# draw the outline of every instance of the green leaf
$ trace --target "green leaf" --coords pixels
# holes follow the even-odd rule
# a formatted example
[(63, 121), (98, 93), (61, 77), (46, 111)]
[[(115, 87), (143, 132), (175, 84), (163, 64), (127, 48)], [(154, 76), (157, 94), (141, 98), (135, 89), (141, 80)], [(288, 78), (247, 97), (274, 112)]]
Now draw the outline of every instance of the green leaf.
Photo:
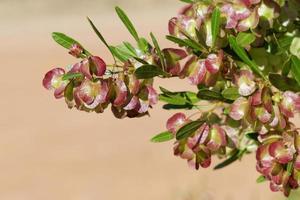
[(231, 164), (237, 160), (239, 159), (238, 154), (239, 154), (239, 150), (236, 151), (236, 152), (227, 159), (214, 167), (214, 170), (220, 169), (225, 167)]
[(247, 151), (245, 150), (236, 150), (229, 158), (219, 164), (214, 167), (214, 170), (220, 169), (225, 167), (231, 164), (241, 158), (241, 156)]
[(128, 42), (123, 42), (124, 45), (133, 55), (138, 56), (135, 48)]
[(186, 110), (190, 110), (198, 107), (195, 106), (190, 104), (180, 105), (169, 104), (165, 104), (164, 106), (163, 104), (163, 109), (168, 110), (184, 110), (182, 109)]
[[(162, 87), (160, 87), (160, 91), (161, 90), (163, 94), (159, 95), (163, 98), (161, 100), (171, 104), (179, 105), (192, 104), (198, 103), (200, 100), (197, 96), (197, 94), (193, 92), (186, 91), (178, 92), (172, 92)], [(178, 101), (181, 103), (176, 102), (175, 104), (174, 100)]]
[(250, 59), (247, 54), (245, 50), (241, 47), (238, 44), (236, 40), (237, 39), (232, 36), (229, 36), (229, 42), (231, 47), (234, 51), (239, 57), (240, 59), (248, 65), (253, 72), (260, 76), (265, 80), (267, 80), (267, 79), (260, 69), (259, 69), (258, 65), (251, 60)]
[(157, 143), (164, 142), (171, 140), (174, 138), (174, 134), (168, 131), (164, 132), (163, 132), (155, 136), (151, 139), (151, 142)]
[(282, 91), (287, 91), (300, 92), (300, 87), (295, 79), (289, 78), (290, 77), (281, 76), (280, 74), (270, 73), (269, 75), (269, 79), (273, 86)]
[(62, 80), (69, 80), (75, 78), (80, 78), (84, 76), (80, 73), (67, 73), (63, 75)]
[(262, 175), (258, 177), (256, 181), (257, 183), (261, 183), (266, 181), (267, 180), (265, 176)]
[(294, 37), (285, 35), (281, 37), (278, 39), (278, 42), (279, 48), (283, 50), (284, 51), (285, 51), (289, 50)]
[(290, 74), (292, 64), (290, 58), (291, 60), (290, 56), (284, 63), (281, 74), (284, 76), (288, 76), (289, 72)]
[(110, 50), (110, 48), (108, 44), (101, 33), (100, 32), (88, 16), (87, 19), (92, 27), (92, 28), (96, 34), (105, 46)]
[(138, 45), (139, 49), (143, 52), (145, 53), (148, 52), (149, 48), (149, 44), (147, 40), (144, 38), (139, 38)]
[(165, 93), (163, 94), (169, 94), (167, 95), (172, 94), (176, 93), (174, 92), (172, 92), (169, 90), (160, 86), (159, 89), (160, 87), (161, 92)]
[(197, 97), (201, 99), (210, 101), (211, 100), (215, 100), (225, 102), (232, 103), (232, 101), (224, 98), (221, 93), (211, 90), (204, 88), (205, 89), (200, 89), (197, 95)]
[(177, 105), (184, 105), (188, 102), (185, 101), (187, 100), (185, 99), (179, 95), (169, 95), (171, 96), (164, 94), (160, 94), (159, 96), (159, 100), (170, 104)]
[(157, 76), (169, 76), (169, 74), (165, 72), (160, 68), (158, 66), (152, 65), (144, 65), (135, 70), (135, 76), (139, 79), (150, 79)]
[(150, 35), (155, 48), (158, 55), (160, 59), (160, 61), (164, 70), (165, 70), (166, 66), (165, 65), (165, 60), (161, 51), (161, 49), (158, 43), (156, 38), (152, 32), (151, 31)]
[(148, 62), (138, 57), (133, 57), (134, 59), (142, 64), (146, 65), (150, 64)]
[(120, 52), (119, 49), (113, 46), (109, 46), (110, 49), (113, 55), (119, 60), (124, 63), (124, 62), (128, 61), (128, 57)]
[(122, 9), (118, 7), (115, 8), (115, 9), (117, 13), (117, 14), (128, 30), (132, 36), (133, 36), (137, 43), (139, 43), (139, 37), (137, 32), (132, 23), (128, 17)]
[[(76, 44), (82, 47), (82, 45), (78, 42), (72, 38), (62, 33), (58, 32), (53, 32), (52, 34), (52, 38), (60, 45), (65, 48), (69, 50), (72, 46), (72, 45)], [(82, 57), (89, 56), (92, 54), (90, 53), (85, 49), (83, 49), (83, 55), (80, 56)]]
[(133, 52), (126, 47), (125, 44), (115, 47), (114, 46), (110, 46), (110, 48), (114, 56), (119, 60), (124, 63), (127, 62), (130, 58), (134, 59), (142, 64), (149, 64), (146, 61), (135, 56)]
[(205, 121), (203, 120), (196, 120), (198, 121), (194, 121), (187, 124), (182, 127), (178, 130), (176, 134), (176, 138), (177, 140), (181, 140), (186, 138), (193, 134), (194, 132), (202, 126)]
[(73, 95), (74, 83), (72, 80), (66, 87), (64, 93), (64, 97), (69, 101), (73, 101), (74, 97)]
[(198, 98), (206, 100), (223, 100), (223, 99), (222, 95), (218, 92), (207, 89), (200, 89), (197, 96), (198, 96)]
[(87, 17), (88, 20), (92, 28), (96, 34), (105, 46), (107, 47), (114, 58), (115, 60), (115, 56), (114, 52), (106, 41), (102, 34), (100, 32), (89, 17)]
[(180, 0), (181, 2), (188, 3), (194, 3), (194, 1), (192, 0)]
[(233, 87), (229, 88), (228, 88), (222, 91), (222, 96), (226, 99), (235, 101), (233, 100), (235, 100), (240, 97), (240, 95), (237, 88)]
[(287, 166), (287, 172), (291, 175), (293, 171), (294, 167), (294, 166), (293, 162), (289, 162)]
[(184, 94), (187, 100), (193, 104), (198, 103), (200, 100), (197, 95), (196, 93), (192, 92), (185, 92), (185, 94)]
[(297, 37), (293, 38), (290, 48), (290, 50), (291, 54), (299, 58), (300, 60), (300, 37)]
[(298, 82), (298, 86), (300, 86), (300, 59), (298, 57), (294, 56), (293, 55), (291, 59), (292, 61), (292, 65), (291, 69), (293, 76), (296, 80)]
[(211, 27), (212, 35), (212, 42), (213, 46), (215, 45), (216, 41), (217, 38), (220, 31), (220, 17), (221, 13), (219, 9), (219, 8), (216, 7), (213, 12), (212, 15), (212, 23)]
[(245, 136), (250, 139), (258, 142), (259, 133), (255, 132), (249, 132), (251, 133), (247, 133)]
[(239, 34), (237, 36), (236, 40), (238, 45), (242, 47), (245, 47), (249, 45), (253, 42), (255, 41), (256, 37), (251, 33), (239, 32)]
[(181, 39), (174, 36), (169, 35), (165, 37), (167, 38), (165, 39), (167, 39), (179, 45), (180, 46), (182, 46), (190, 48), (194, 50), (195, 51), (205, 52), (207, 51), (206, 48), (201, 45), (201, 44), (189, 39)]
[(123, 44), (120, 45), (117, 45), (116, 48), (119, 52), (129, 59), (130, 58), (137, 56)]

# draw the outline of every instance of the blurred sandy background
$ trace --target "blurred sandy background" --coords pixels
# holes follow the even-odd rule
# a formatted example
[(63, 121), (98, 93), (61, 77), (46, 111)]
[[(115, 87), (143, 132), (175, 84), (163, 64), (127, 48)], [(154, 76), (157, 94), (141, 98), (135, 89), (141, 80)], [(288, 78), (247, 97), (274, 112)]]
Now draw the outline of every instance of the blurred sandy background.
[[(226, 169), (214, 172), (212, 169), (196, 171), (189, 169), (184, 161), (172, 156), (172, 143), (153, 144), (148, 141), (151, 136), (163, 130), (166, 119), (172, 114), (162, 110), (160, 105), (151, 111), (152, 117), (132, 120), (115, 120), (108, 109), (103, 115), (89, 114), (67, 109), (63, 101), (54, 100), (51, 93), (43, 89), (41, 83), (44, 73), (54, 66), (66, 66), (77, 61), (67, 54), (67, 52), (52, 41), (50, 33), (54, 31), (64, 32), (76, 38), (88, 49), (98, 55), (111, 59), (106, 49), (99, 43), (98, 39), (90, 29), (85, 17), (90, 16), (109, 41), (115, 44), (123, 40), (131, 40), (128, 34), (115, 15), (114, 6), (119, 5), (129, 13), (141, 34), (146, 35), (152, 30), (158, 36), (166, 33), (168, 19), (172, 17), (182, 4), (174, 0), (122, 0), (91, 0), (87, 1), (75, 0), (0, 0), (0, 44), (1, 72), (0, 85), (1, 93), (0, 108), (0, 200), (7, 200), (156, 200), (267, 200), (282, 199), (281, 194), (274, 194), (269, 191), (267, 183), (259, 185), (254, 182), (258, 175), (255, 169), (254, 155), (246, 156), (243, 162), (234, 164)], [(157, 83), (169, 88), (177, 88), (184, 89), (188, 84), (173, 79), (172, 81)], [(160, 36), (160, 40), (164, 47), (169, 44)]]

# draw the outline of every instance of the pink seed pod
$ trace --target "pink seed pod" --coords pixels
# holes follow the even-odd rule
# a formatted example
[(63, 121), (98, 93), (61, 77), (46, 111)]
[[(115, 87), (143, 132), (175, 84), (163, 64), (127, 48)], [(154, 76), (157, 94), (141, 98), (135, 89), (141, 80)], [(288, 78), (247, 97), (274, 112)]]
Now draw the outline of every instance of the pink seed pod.
[(80, 57), (83, 52), (83, 48), (78, 44), (73, 44), (70, 49), (69, 54), (77, 58), (81, 58)]

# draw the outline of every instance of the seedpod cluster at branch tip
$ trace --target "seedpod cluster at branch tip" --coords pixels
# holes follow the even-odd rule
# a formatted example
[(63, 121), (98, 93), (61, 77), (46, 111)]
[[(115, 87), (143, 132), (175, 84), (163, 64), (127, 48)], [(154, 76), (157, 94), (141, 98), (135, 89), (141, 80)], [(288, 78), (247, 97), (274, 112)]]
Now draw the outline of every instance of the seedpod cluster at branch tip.
[[(69, 54), (81, 60), (67, 68), (57, 67), (47, 72), (43, 80), (43, 86), (47, 89), (53, 89), (55, 98), (64, 98), (69, 108), (76, 108), (81, 111), (103, 113), (109, 106), (116, 118), (133, 117), (142, 117), (149, 114), (149, 110), (159, 101), (164, 102), (163, 108), (174, 113), (167, 121), (166, 130), (152, 138), (153, 142), (164, 142), (174, 140), (174, 155), (186, 160), (191, 167), (197, 169), (210, 167), (214, 155), (223, 160), (214, 169), (220, 169), (242, 159), (245, 154), (256, 152), (257, 165), (256, 169), (261, 175), (256, 182), (269, 180), (271, 191), (281, 191), (286, 196), (300, 185), (300, 143), (299, 128), (290, 121), (300, 111), (300, 2), (296, 0), (234, 0), (230, 1), (210, 0), (201, 1), (193, 0), (182, 0), (186, 5), (168, 23), (169, 34), (165, 38), (180, 47), (176, 48), (162, 48), (154, 33), (149, 34), (150, 40), (140, 35), (122, 8), (116, 7), (117, 14), (135, 41), (135, 45), (125, 41), (121, 44), (113, 45), (107, 42), (92, 20), (87, 18), (93, 30), (112, 55), (114, 62), (109, 65), (103, 58), (94, 55), (74, 39), (62, 33), (56, 32), (52, 34), (54, 41), (69, 50)], [(161, 94), (155, 89), (153, 81), (157, 78), (171, 79), (178, 78), (195, 86), (195, 91), (171, 91), (160, 86)], [(194, 114), (188, 117), (184, 112), (186, 110), (193, 110)]]

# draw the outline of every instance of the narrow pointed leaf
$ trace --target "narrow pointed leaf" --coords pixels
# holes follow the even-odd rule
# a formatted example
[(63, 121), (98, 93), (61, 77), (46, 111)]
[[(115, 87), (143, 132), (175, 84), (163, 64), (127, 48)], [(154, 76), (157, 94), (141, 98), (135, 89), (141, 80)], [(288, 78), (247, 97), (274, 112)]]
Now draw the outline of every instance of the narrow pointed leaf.
[(159, 100), (165, 102), (169, 104), (178, 105), (184, 105), (188, 102), (185, 101), (187, 100), (182, 97), (178, 95), (170, 95), (170, 96), (165, 94), (161, 94), (160, 96), (159, 94)]
[(165, 72), (160, 68), (158, 66), (152, 65), (144, 65), (135, 70), (135, 74), (138, 79), (149, 79), (158, 76), (168, 76), (169, 74)]
[(280, 74), (270, 73), (269, 75), (269, 79), (273, 86), (282, 91), (287, 91), (300, 92), (300, 87), (295, 79), (289, 78), (290, 77), (281, 76)]
[(163, 109), (168, 110), (187, 110), (196, 109), (197, 107), (193, 105), (189, 104), (182, 105), (166, 104), (164, 106), (163, 104)]
[(108, 44), (103, 36), (91, 20), (91, 19), (87, 17), (87, 18), (89, 22), (92, 27), (92, 28), (96, 34), (102, 42), (109, 50), (111, 53), (113, 57), (115, 57), (114, 53)]
[(248, 138), (257, 142), (259, 141), (258, 138), (259, 137), (259, 133), (255, 132), (249, 132), (251, 133), (247, 133), (245, 136)]
[(115, 9), (117, 13), (117, 14), (126, 27), (130, 33), (139, 44), (139, 37), (137, 32), (132, 23), (126, 14), (121, 8), (117, 7)]
[(151, 139), (151, 142), (157, 143), (164, 142), (171, 140), (174, 138), (174, 134), (168, 131), (164, 132), (163, 132), (155, 136)]
[(194, 1), (192, 0), (179, 0), (186, 3), (194, 3)]
[(134, 47), (128, 42), (123, 42), (124, 46), (131, 52), (133, 53), (131, 54), (135, 54), (133, 55), (137, 56), (137, 53)]
[[(72, 38), (62, 33), (58, 32), (53, 32), (52, 34), (52, 38), (60, 45), (65, 48), (69, 50), (72, 46), (72, 45), (77, 44), (82, 47), (82, 45), (78, 42)], [(83, 54), (85, 54), (80, 56), (82, 57), (89, 56), (92, 54), (90, 53), (85, 49), (83, 49)]]
[(128, 59), (128, 57), (127, 56), (122, 54), (122, 52), (118, 51), (118, 50), (117, 48), (113, 46), (109, 46), (110, 49), (112, 53), (116, 58), (122, 62), (126, 62)]
[(236, 100), (239, 96), (240, 98), (240, 95), (237, 88), (233, 87), (229, 88), (228, 88), (222, 91), (222, 96), (226, 99), (235, 101), (233, 100)]
[(252, 33), (250, 33), (240, 32), (237, 37), (236, 40), (237, 40), (237, 44), (242, 47), (245, 47), (249, 45), (253, 42), (254, 42), (256, 38), (255, 37)]
[(180, 128), (176, 134), (176, 138), (177, 140), (181, 140), (186, 138), (193, 134), (194, 132), (202, 126), (205, 121), (203, 120), (196, 120), (198, 121), (194, 121), (187, 124)]
[(300, 59), (298, 57), (294, 56), (293, 55), (291, 59), (292, 61), (292, 69), (291, 67), (292, 73), (295, 79), (298, 83), (299, 86), (300, 84)]
[(162, 65), (163, 69), (165, 69), (165, 60), (162, 53), (159, 45), (156, 38), (153, 33), (150, 33), (151, 38), (157, 53), (160, 59), (160, 61)]
[(237, 42), (235, 37), (231, 36), (229, 36), (229, 42), (231, 47), (234, 51), (239, 57), (239, 58), (249, 66), (251, 70), (265, 80), (267, 80), (267, 79), (260, 69), (259, 69), (258, 65), (251, 60), (250, 59), (247, 54), (244, 48), (240, 47)]
[(190, 48), (194, 50), (195, 51), (205, 52), (207, 51), (201, 44), (189, 39), (181, 39), (174, 36), (169, 35), (165, 37), (167, 38), (165, 39), (167, 39), (179, 45), (180, 46), (182, 46)]
[(230, 157), (223, 162), (215, 166), (214, 169), (215, 170), (223, 168), (231, 164), (241, 158), (241, 156), (247, 151), (245, 150), (237, 150), (237, 151), (233, 153)]
[(262, 176), (259, 176), (256, 180), (257, 183), (261, 183), (266, 181), (267, 180), (265, 176), (261, 175)]
[(75, 78), (79, 78), (83, 77), (83, 74), (81, 73), (66, 73), (68, 74), (64, 74), (62, 78), (62, 80), (69, 80)]
[(212, 25), (211, 27), (212, 31), (212, 39), (213, 45), (214, 47), (217, 38), (220, 31), (220, 16), (221, 12), (220, 12), (219, 8), (215, 8), (212, 14), (212, 23), (211, 21)]
[(75, 82), (71, 81), (70, 82), (66, 87), (64, 93), (64, 97), (69, 101), (73, 101), (73, 97), (74, 99), (73, 95), (74, 83)]
[(200, 89), (197, 95), (197, 97), (203, 100), (214, 100), (230, 103), (231, 103), (234, 101), (224, 98), (221, 93), (211, 90), (207, 89)]

